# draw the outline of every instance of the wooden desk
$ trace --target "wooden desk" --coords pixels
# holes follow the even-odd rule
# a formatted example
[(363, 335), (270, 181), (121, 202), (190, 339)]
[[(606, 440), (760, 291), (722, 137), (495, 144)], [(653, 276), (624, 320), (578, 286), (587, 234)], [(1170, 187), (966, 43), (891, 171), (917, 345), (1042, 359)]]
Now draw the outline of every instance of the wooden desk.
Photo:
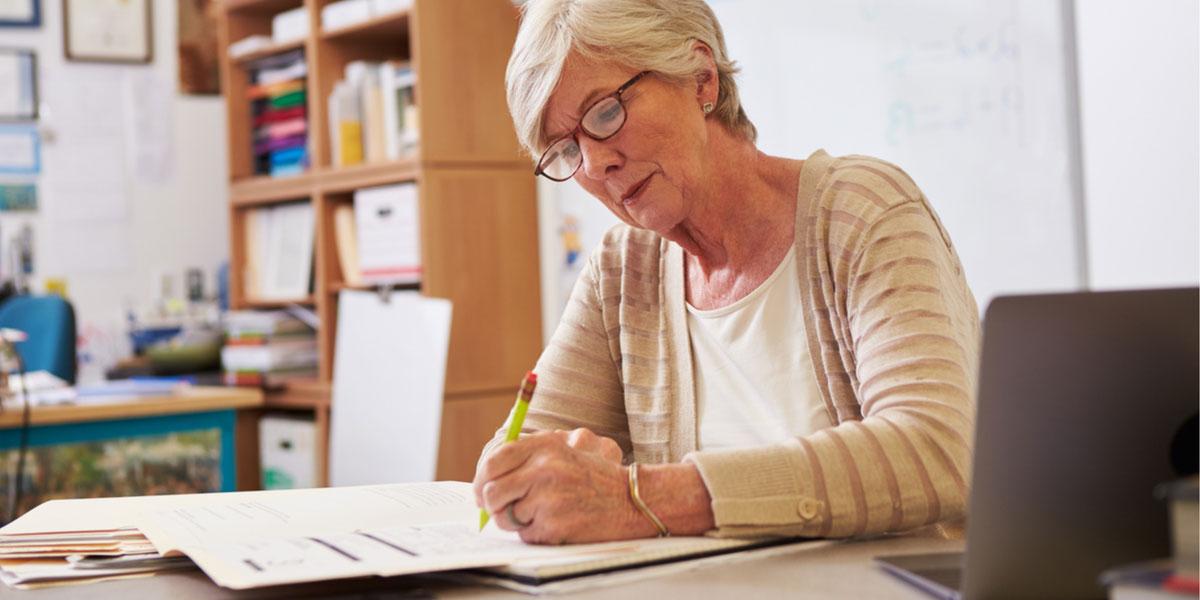
[[(37, 426), (54, 424), (75, 423), (153, 416), (226, 410), (261, 406), (263, 399), (262, 391), (250, 388), (204, 387), (182, 387), (178, 393), (160, 396), (108, 396), (86, 397), (73, 404), (33, 407), (31, 411), (31, 425)], [(20, 403), (5, 404), (5, 410), (0, 415), (0, 429), (15, 428), (21, 426), (22, 414)]]
[[(162, 436), (170, 433), (218, 429), (220, 438), (220, 491), (234, 491), (237, 483), (237, 448), (235, 431), (238, 423), (237, 410), (259, 406), (263, 403), (262, 393), (257, 389), (210, 387), (185, 387), (173, 394), (154, 396), (103, 396), (81, 397), (74, 404), (37, 407), (31, 409), (30, 419), (29, 444), (31, 448), (116, 440), (146, 436)], [(0, 450), (14, 449), (19, 446), (22, 411), (20, 404), (6, 404), (4, 413), (0, 413)]]
[[(731, 564), (724, 564), (616, 586), (593, 589), (562, 596), (577, 599), (641, 598), (764, 599), (822, 599), (853, 598), (929, 600), (927, 596), (886, 574), (871, 562), (874, 555), (962, 551), (964, 542), (920, 537), (894, 537), (867, 541), (842, 542), (831, 545), (796, 549), (792, 552)], [(101, 583), (84, 587), (65, 587), (23, 592), (9, 592), (13, 597), (34, 600), (55, 600), (84, 597), (96, 600), (138, 598), (175, 598), (180, 600), (335, 597), (346, 598), (415, 598), (432, 597), (454, 599), (515, 600), (534, 597), (496, 588), (455, 584), (418, 578), (365, 579), (241, 592), (234, 592), (217, 587), (197, 570), (145, 578)]]

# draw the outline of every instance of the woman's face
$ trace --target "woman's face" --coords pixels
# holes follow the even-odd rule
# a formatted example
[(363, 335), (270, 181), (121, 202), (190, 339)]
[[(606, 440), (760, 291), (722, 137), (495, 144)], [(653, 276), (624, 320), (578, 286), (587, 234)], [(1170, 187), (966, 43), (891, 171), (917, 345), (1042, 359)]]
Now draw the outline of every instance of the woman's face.
[[(702, 106), (702, 87), (677, 86), (650, 73), (621, 95), (627, 116), (624, 125), (614, 136), (602, 141), (595, 140), (580, 131), (575, 135), (582, 154), (582, 164), (574, 176), (579, 185), (601, 201), (619, 218), (631, 225), (665, 234), (686, 218), (706, 171), (705, 150), (707, 134)], [(597, 100), (612, 93), (639, 72), (613, 63), (589, 61), (573, 53), (566, 62), (560, 80), (547, 105), (544, 127), (545, 139), (553, 141), (575, 130), (584, 112)]]

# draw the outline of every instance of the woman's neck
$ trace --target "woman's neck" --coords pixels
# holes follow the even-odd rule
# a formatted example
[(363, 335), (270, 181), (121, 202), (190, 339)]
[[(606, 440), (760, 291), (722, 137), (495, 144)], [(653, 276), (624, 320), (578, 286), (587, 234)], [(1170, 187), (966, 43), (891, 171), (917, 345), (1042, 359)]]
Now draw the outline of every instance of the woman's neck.
[(753, 143), (733, 137), (720, 126), (714, 124), (710, 129), (710, 147), (708, 173), (701, 190), (694, 190), (689, 202), (692, 208), (688, 216), (664, 236), (682, 247), (695, 267), (707, 274), (716, 271), (740, 271), (749, 266), (761, 266), (764, 259), (781, 258), (791, 244), (794, 234), (796, 191), (801, 162), (769, 156), (757, 150)]

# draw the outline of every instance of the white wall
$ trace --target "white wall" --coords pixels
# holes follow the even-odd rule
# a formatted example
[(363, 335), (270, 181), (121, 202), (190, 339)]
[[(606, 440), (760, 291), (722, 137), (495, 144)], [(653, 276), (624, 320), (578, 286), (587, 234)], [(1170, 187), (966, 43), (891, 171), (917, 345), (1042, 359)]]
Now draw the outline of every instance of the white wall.
[(1079, 0), (1077, 6), (1080, 83), (1090, 284), (1096, 289), (1191, 285), (1200, 283), (1200, 26), (1200, 4), (1193, 0), (1157, 0), (1148, 3), (1123, 0)]
[[(43, 171), (39, 179), (39, 211), (33, 215), (0, 214), (0, 229), (7, 261), (7, 240), (24, 221), (35, 225), (35, 289), (40, 289), (44, 277), (65, 277), (83, 334), (123, 344), (125, 309), (149, 306), (158, 295), (162, 274), (174, 275), (176, 292), (182, 292), (184, 270), (194, 266), (207, 272), (207, 288), (214, 291), (216, 266), (228, 256), (227, 168), (224, 108), (219, 96), (183, 96), (177, 92), (176, 2), (154, 2), (154, 59), (150, 65), (102, 65), (64, 61), (63, 53), (61, 1), (42, 0), (43, 24), (39, 29), (0, 29), (0, 46), (35, 48), (38, 54), (44, 133)], [(81, 100), (83, 108), (96, 107), (96, 123), (113, 123), (111, 115), (101, 114), (102, 106), (124, 107), (122, 133), (111, 138), (113, 151), (122, 153), (121, 197), (103, 206), (92, 206), (88, 194), (67, 194), (60, 185), (73, 176), (63, 159), (79, 136), (78, 127), (60, 118)], [(161, 177), (146, 177), (137, 150), (148, 148), (138, 140), (155, 139), (154, 130), (159, 130), (154, 156), (163, 155)], [(162, 101), (132, 99), (133, 94), (149, 85)], [(88, 98), (88, 89), (100, 89), (115, 94)], [(86, 88), (86, 81), (115, 84)]]

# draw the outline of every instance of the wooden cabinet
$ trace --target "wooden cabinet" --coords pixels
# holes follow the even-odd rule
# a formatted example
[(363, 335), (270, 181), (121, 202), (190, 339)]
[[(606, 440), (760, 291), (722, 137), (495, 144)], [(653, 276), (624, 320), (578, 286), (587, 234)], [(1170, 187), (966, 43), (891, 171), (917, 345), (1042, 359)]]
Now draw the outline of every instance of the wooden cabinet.
[[(520, 155), (505, 103), (504, 71), (518, 25), (518, 11), (509, 0), (414, 0), (410, 9), (333, 31), (322, 31), (320, 13), (333, 0), (225, 0), (220, 9), (221, 70), (228, 117), (231, 249), (231, 303), (235, 309), (279, 307), (287, 302), (264, 302), (246, 296), (244, 278), (246, 213), (254, 208), (284, 202), (309, 202), (315, 211), (314, 293), (293, 301), (313, 308), (319, 318), (320, 375), (318, 381), (304, 382), (267, 395), (267, 408), (315, 412), (319, 433), (318, 463), (322, 483), (327, 482), (328, 431), (339, 291), (347, 288), (337, 257), (333, 220), (335, 207), (353, 202), (355, 189), (410, 181), (418, 186), (423, 279), (418, 287), (422, 294), (452, 300), (454, 309), (445, 388), (446, 398), (438, 470), (439, 478), (470, 478), (480, 446), (502, 422), (524, 372), (533, 366), (541, 347), (535, 184), (529, 159)], [(332, 161), (327, 99), (347, 64), (356, 61), (408, 60), (417, 76), (420, 140), (418, 153), (402, 160), (335, 168)], [(248, 66), (260, 58), (300, 49), (305, 53), (310, 168), (301, 175), (277, 178), (254, 176)], [(252, 35), (270, 35), (272, 18), (281, 11), (303, 9), (309, 17), (309, 33), (304, 39), (265, 48), (235, 59), (226, 53), (229, 44)]]

